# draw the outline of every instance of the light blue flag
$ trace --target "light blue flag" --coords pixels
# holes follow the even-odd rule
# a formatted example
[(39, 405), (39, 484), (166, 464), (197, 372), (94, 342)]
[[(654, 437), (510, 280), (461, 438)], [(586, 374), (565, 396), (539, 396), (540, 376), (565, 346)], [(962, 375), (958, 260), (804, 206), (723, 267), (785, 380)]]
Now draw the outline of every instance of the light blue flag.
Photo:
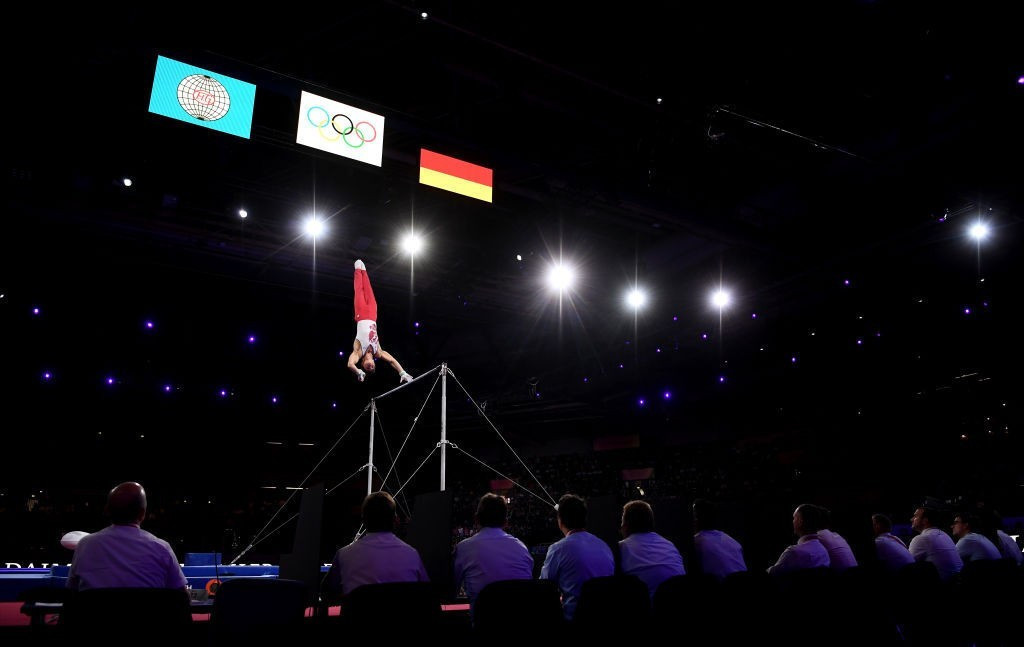
[(250, 134), (256, 86), (230, 77), (164, 57), (159, 55), (157, 63), (149, 108), (150, 112), (249, 139)]

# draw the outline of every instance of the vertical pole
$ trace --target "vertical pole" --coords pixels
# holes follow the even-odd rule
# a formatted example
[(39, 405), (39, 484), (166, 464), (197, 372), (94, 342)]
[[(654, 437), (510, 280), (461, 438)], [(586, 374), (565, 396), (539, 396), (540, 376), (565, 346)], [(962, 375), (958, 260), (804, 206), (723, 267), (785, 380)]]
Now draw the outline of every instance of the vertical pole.
[(445, 492), (446, 486), (446, 448), (447, 444), (446, 435), (446, 378), (448, 371), (446, 362), (441, 364), (441, 382), (442, 386), (441, 395), (441, 432), (440, 475), (440, 490)]
[(375, 400), (371, 400), (371, 411), (370, 422), (369, 445), (368, 469), (367, 480), (367, 496), (372, 492), (373, 464), (374, 438), (375, 415), (376, 407)]

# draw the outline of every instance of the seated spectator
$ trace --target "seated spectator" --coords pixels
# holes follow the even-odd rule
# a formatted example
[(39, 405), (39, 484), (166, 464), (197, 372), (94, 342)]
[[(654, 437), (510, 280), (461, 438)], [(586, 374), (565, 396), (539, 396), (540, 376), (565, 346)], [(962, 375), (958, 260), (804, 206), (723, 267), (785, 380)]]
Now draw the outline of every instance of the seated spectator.
[(368, 494), (362, 505), (362, 517), (365, 533), (354, 541), (336, 552), (328, 577), (330, 587), (346, 595), (359, 586), (376, 583), (429, 581), (427, 572), (420, 556), (416, 550), (395, 536), (393, 532), (397, 519), (395, 502), (389, 493), (380, 491)]
[(972, 527), (976, 522), (969, 513), (963, 512), (955, 515), (951, 528), (953, 537), (957, 541), (955, 546), (958, 554), (964, 563), (972, 561), (987, 560), (997, 560), (1003, 557), (995, 544), (983, 535), (973, 531)]
[(827, 550), (818, 539), (817, 533), (824, 519), (820, 508), (811, 504), (802, 504), (795, 509), (793, 517), (793, 529), (798, 539), (797, 543), (785, 549), (776, 563), (768, 569), (768, 573), (774, 575), (780, 575), (803, 569), (826, 567), (830, 566), (830, 558)]
[(454, 563), (455, 585), (463, 585), (472, 611), (480, 591), (489, 583), (500, 580), (517, 579), (531, 579), (534, 562), (527, 548), (521, 541), (505, 532), (507, 521), (507, 504), (503, 497), (489, 493), (480, 498), (475, 517), (479, 532), (456, 545)]
[(568, 621), (573, 619), (583, 583), (592, 578), (613, 575), (615, 570), (614, 557), (609, 547), (600, 539), (585, 530), (587, 511), (585, 501), (577, 495), (565, 494), (560, 498), (556, 509), (558, 526), (564, 537), (549, 547), (540, 575), (541, 579), (550, 579), (556, 582), (563, 596), (563, 610)]
[(704, 499), (697, 499), (692, 506), (694, 525), (696, 532), (694, 536), (694, 548), (695, 562), (690, 569), (712, 575), (720, 579), (732, 573), (747, 570), (741, 545), (732, 537), (718, 529), (717, 510), (712, 503)]
[(831, 530), (831, 512), (826, 508), (817, 505), (823, 520), (823, 527), (819, 529), (817, 534), (819, 540), (829, 553), (830, 567), (838, 572), (859, 565), (847, 541), (839, 534)]
[(143, 487), (135, 482), (126, 482), (115, 487), (109, 493), (105, 510), (112, 524), (104, 529), (81, 538), (77, 543), (67, 582), (67, 588), (82, 591), (92, 589), (126, 587), (186, 589), (187, 581), (169, 543), (141, 529), (140, 525), (146, 516), (147, 500)]
[(914, 562), (914, 558), (902, 540), (891, 533), (892, 526), (891, 521), (887, 516), (880, 514), (874, 514), (871, 518), (875, 537), (874, 542), (878, 562), (885, 571), (894, 572), (909, 564)]
[(621, 532), (625, 538), (619, 542), (622, 574), (635, 575), (646, 584), (652, 599), (658, 586), (665, 580), (673, 576), (685, 574), (682, 558), (678, 550), (673, 543), (654, 532), (654, 517), (652, 508), (647, 502), (636, 500), (627, 503), (623, 508), (621, 524)]
[(962, 569), (963, 563), (951, 538), (934, 522), (940, 519), (940, 514), (937, 509), (923, 506), (919, 506), (912, 517), (912, 528), (920, 534), (912, 539), (909, 550), (916, 561), (928, 561), (934, 564), (942, 580), (948, 580), (958, 573)]

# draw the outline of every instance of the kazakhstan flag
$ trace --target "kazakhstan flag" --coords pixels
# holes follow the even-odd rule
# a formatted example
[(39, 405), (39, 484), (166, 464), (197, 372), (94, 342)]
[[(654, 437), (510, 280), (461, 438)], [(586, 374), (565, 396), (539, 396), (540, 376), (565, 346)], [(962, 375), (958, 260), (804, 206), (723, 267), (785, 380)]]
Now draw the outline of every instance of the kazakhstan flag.
[(249, 139), (250, 134), (256, 86), (230, 77), (164, 57), (159, 56), (157, 63), (149, 108), (150, 112)]

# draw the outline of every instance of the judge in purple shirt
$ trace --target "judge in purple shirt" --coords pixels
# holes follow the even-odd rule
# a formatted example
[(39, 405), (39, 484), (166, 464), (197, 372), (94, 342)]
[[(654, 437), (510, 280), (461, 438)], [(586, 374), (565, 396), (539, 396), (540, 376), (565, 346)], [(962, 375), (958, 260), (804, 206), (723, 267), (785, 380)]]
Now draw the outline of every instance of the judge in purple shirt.
[(664, 581), (673, 576), (685, 574), (682, 558), (675, 545), (654, 531), (654, 515), (651, 506), (646, 502), (639, 500), (627, 502), (623, 509), (621, 525), (621, 531), (624, 537), (619, 543), (622, 573), (626, 575), (635, 575), (646, 584), (652, 599), (658, 586)]
[(185, 589), (187, 582), (170, 545), (139, 527), (146, 515), (147, 504), (146, 493), (138, 482), (126, 482), (115, 487), (109, 492), (106, 509), (112, 525), (84, 537), (77, 543), (67, 583), (68, 588), (80, 591), (103, 588), (154, 588)]
[(481, 590), (488, 584), (494, 581), (516, 579), (532, 579), (534, 561), (524, 543), (504, 531), (507, 521), (507, 504), (505, 498), (488, 492), (480, 499), (475, 516), (479, 529), (477, 533), (456, 545), (454, 563), (455, 583), (464, 587), (472, 609)]
[(608, 544), (585, 530), (587, 513), (585, 501), (577, 495), (567, 494), (560, 498), (557, 507), (557, 523), (565, 538), (554, 543), (548, 549), (540, 577), (555, 581), (563, 595), (563, 610), (567, 620), (573, 619), (583, 583), (592, 578), (613, 575), (615, 569), (614, 558)]

